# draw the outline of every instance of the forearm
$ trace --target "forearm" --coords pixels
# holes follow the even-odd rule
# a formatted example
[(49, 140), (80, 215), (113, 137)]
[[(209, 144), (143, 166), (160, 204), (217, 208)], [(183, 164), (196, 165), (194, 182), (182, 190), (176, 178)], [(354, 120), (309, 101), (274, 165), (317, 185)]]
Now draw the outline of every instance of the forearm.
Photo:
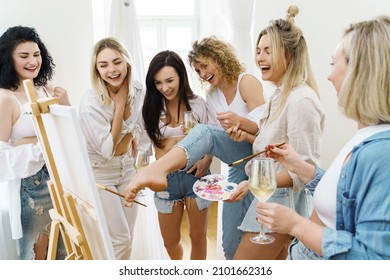
[(302, 181), (305, 185), (306, 184), (312, 180), (315, 176), (315, 166), (302, 160), (302, 161), (297, 162), (297, 163), (292, 170), (289, 170), (292, 172), (298, 175), (298, 176)]
[(37, 137), (35, 136), (31, 137), (28, 137), (13, 141), (11, 143), (12, 146), (17, 146), (25, 144), (36, 144), (38, 141)]
[(317, 223), (309, 219), (307, 219), (301, 216), (297, 216), (299, 217), (295, 223), (295, 225), (289, 234), (295, 237), (301, 241), (304, 245), (312, 250), (318, 254), (322, 256), (322, 238), (324, 226)]
[(114, 149), (119, 142), (122, 129), (123, 115), (124, 111), (124, 107), (121, 107), (119, 106), (115, 108), (114, 116), (111, 128), (111, 133), (113, 140), (114, 145)]
[(245, 131), (249, 134), (255, 135), (258, 131), (258, 127), (256, 123), (255, 122), (248, 119), (244, 117), (239, 117), (240, 127), (240, 129)]

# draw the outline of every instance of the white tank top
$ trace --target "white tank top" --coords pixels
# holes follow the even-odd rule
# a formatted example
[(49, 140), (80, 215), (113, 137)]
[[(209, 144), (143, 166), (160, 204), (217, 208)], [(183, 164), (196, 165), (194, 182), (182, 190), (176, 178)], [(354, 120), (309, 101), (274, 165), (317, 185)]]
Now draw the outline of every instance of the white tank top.
[(20, 115), (19, 117), (13, 126), (9, 140), (10, 142), (18, 140), (23, 138), (36, 136), (36, 135), (33, 124), (32, 115), (28, 114), (26, 111), (24, 106), (28, 104), (27, 103), (23, 104), (20, 103), (18, 99), (14, 97), (19, 106), (20, 110)]
[[(19, 100), (13, 95), (20, 109), (20, 115), (19, 117), (13, 126), (9, 140), (9, 142), (15, 141), (21, 139), (29, 137), (33, 137), (37, 135), (36, 134), (33, 123), (32, 115), (27, 112), (25, 108), (27, 107), (25, 107), (28, 103), (28, 102), (21, 104)], [(37, 88), (37, 97), (39, 98), (43, 96), (47, 97), (49, 95), (45, 87), (39, 87), (41, 88)], [(43, 94), (42, 92), (43, 89)]]

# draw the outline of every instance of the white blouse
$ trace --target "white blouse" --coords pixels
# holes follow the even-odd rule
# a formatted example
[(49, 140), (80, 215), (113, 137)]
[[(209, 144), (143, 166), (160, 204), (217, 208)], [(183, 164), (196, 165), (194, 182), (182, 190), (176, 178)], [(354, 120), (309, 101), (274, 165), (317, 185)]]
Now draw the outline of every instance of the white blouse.
[[(80, 101), (79, 108), (79, 115), (80, 123), (87, 146), (89, 156), (92, 163), (102, 163), (112, 158), (114, 153), (113, 144), (113, 140), (111, 132), (111, 127), (114, 115), (115, 107), (114, 103), (112, 102), (108, 105), (102, 105), (97, 95), (91, 90), (84, 94)], [(143, 131), (143, 123), (141, 110), (144, 98), (144, 94), (141, 83), (134, 82), (134, 96), (132, 99), (130, 106), (131, 116), (126, 120), (122, 124), (121, 139), (128, 133), (132, 133), (134, 138), (139, 140)]]
[[(277, 117), (267, 122), (265, 117), (260, 122), (260, 131), (253, 144), (253, 152), (255, 153), (265, 149), (266, 145), (286, 142), (289, 144), (302, 156), (305, 161), (315, 164), (319, 164), (320, 159), (321, 143), (325, 117), (323, 111), (320, 101), (315, 92), (308, 85), (302, 85), (292, 91), (289, 95), (283, 108)], [(270, 111), (271, 119), (281, 99), (281, 93), (278, 88), (275, 93), (270, 98)], [(289, 172), (293, 182), (293, 189), (296, 190), (303, 188), (304, 184), (300, 180), (294, 173)], [(277, 173), (284, 170), (279, 163), (277, 166)]]

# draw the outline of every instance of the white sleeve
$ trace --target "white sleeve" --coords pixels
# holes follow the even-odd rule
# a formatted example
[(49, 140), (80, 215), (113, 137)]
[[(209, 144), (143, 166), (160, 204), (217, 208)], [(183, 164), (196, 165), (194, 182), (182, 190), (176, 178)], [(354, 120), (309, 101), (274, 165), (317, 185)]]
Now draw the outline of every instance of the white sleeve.
[(106, 119), (102, 113), (100, 113), (100, 107), (96, 108), (90, 104), (84, 104), (85, 100), (80, 101), (80, 107), (79, 114), (80, 124), (88, 149), (89, 150), (93, 150), (104, 158), (109, 159), (113, 157), (114, 151), (114, 145), (112, 136), (111, 131), (111, 125), (110, 120)]
[(245, 117), (250, 120), (255, 122), (255, 123), (259, 124), (260, 120), (265, 116), (268, 110), (268, 107), (269, 103), (267, 102), (257, 107), (248, 113)]
[(0, 171), (0, 180), (4, 180), (6, 181), (26, 178), (36, 174), (43, 166), (45, 162), (43, 156), (40, 145), (38, 144), (27, 144), (14, 147), (7, 143), (0, 140), (0, 160), (1, 164)]

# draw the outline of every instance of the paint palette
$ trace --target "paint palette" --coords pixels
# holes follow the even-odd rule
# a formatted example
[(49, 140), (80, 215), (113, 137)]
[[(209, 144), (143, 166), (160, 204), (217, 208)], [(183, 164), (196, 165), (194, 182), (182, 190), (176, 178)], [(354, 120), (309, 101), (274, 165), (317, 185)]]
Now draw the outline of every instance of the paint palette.
[(200, 197), (207, 200), (212, 201), (216, 201), (225, 200), (229, 198), (231, 192), (232, 192), (237, 188), (237, 184), (228, 182), (227, 181), (225, 176), (220, 174), (213, 174), (202, 177), (194, 183), (193, 189), (195, 193)]

